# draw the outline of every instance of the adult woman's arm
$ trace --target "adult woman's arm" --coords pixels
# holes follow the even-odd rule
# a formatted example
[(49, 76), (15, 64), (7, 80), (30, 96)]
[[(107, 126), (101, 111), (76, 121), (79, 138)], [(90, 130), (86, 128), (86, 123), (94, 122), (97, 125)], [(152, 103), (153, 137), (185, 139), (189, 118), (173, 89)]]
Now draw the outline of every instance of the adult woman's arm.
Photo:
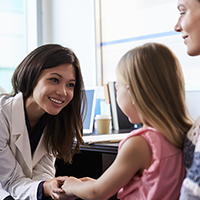
[(187, 171), (187, 175), (183, 182), (181, 190), (180, 200), (191, 200), (200, 199), (200, 133), (200, 116), (187, 134), (184, 144), (184, 162), (185, 166), (188, 170)]
[(1, 183), (0, 186), (0, 199), (7, 200), (14, 200), (10, 195), (9, 193), (4, 190), (1, 186)]
[[(0, 113), (1, 114), (0, 123), (0, 158), (1, 161), (0, 166), (0, 173), (2, 189), (12, 196), (13, 198), (18, 199), (25, 199), (29, 197), (29, 199), (36, 199), (37, 193), (37, 188), (40, 182), (41, 181), (34, 181), (29, 178), (26, 178), (23, 172), (21, 167), (15, 158), (13, 153), (9, 145), (10, 139), (8, 122), (4, 116), (4, 113)], [(2, 191), (1, 194), (3, 194)]]

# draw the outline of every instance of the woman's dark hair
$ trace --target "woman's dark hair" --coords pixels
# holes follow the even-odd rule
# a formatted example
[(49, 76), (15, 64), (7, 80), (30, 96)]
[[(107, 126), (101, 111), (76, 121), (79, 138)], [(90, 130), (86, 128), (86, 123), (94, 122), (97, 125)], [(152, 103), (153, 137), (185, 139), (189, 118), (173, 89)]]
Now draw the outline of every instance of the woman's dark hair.
[[(44, 139), (46, 147), (49, 153), (53, 153), (54, 156), (67, 162), (71, 163), (73, 154), (79, 151), (80, 145), (85, 143), (82, 138), (83, 126), (83, 116), (84, 110), (86, 103), (86, 97), (85, 93), (83, 80), (80, 68), (79, 60), (73, 52), (73, 51), (68, 48), (55, 44), (48, 44), (39, 47), (30, 53), (19, 65), (14, 72), (12, 79), (13, 91), (11, 95), (15, 95), (21, 91), (25, 100), (32, 94), (35, 87), (37, 83), (38, 78), (42, 70), (55, 67), (67, 63), (71, 64), (74, 66), (76, 74), (76, 82), (74, 92), (74, 96), (70, 103), (66, 107), (62, 109), (58, 115), (51, 115), (47, 114), (47, 122), (44, 133)], [(76, 143), (73, 142), (76, 137)]]

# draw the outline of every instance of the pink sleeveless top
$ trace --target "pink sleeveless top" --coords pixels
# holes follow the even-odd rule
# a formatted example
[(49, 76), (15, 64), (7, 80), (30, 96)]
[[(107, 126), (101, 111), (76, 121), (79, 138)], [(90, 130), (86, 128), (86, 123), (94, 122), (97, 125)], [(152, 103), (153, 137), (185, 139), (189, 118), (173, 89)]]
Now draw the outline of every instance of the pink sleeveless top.
[(133, 136), (140, 135), (145, 138), (149, 145), (151, 149), (152, 153), (152, 163), (150, 167), (146, 170), (144, 170), (142, 177), (136, 175), (132, 177), (129, 183), (124, 187), (119, 190), (118, 194), (118, 198), (124, 200), (131, 200), (135, 199), (140, 200), (175, 200), (179, 198), (181, 185), (183, 180), (185, 176), (185, 170), (183, 162), (183, 155), (182, 151), (169, 142), (162, 134), (155, 129), (151, 128), (141, 128), (131, 132), (127, 138), (120, 142), (119, 146), (119, 150), (126, 140)]

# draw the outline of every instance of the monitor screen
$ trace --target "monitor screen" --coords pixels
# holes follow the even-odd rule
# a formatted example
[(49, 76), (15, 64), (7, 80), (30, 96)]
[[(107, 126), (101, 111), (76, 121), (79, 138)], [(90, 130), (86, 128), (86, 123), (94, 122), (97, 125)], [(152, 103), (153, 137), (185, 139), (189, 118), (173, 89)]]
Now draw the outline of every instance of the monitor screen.
[(87, 88), (85, 89), (86, 93), (87, 103), (87, 110), (85, 110), (86, 114), (85, 112), (85, 117), (83, 123), (83, 134), (88, 134), (92, 133), (93, 129), (94, 119), (96, 103), (96, 96), (97, 88), (95, 87), (91, 88)]

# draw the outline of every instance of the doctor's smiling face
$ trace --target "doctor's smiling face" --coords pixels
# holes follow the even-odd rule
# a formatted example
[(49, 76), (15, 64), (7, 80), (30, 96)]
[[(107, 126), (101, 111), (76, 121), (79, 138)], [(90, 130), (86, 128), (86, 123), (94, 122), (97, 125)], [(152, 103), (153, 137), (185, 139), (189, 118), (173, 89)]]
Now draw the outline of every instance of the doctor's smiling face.
[(57, 115), (73, 98), (74, 94), (74, 90), (76, 82), (76, 74), (74, 66), (71, 64), (66, 63), (52, 68), (44, 69), (41, 71), (36, 85), (34, 89), (33, 90), (33, 94), (28, 98), (26, 102), (26, 106), (31, 106), (28, 108), (31, 108), (40, 116), (47, 112), (51, 115)]
[(200, 0), (178, 0), (178, 4), (177, 6), (180, 12), (180, 16), (177, 23), (174, 28), (176, 32), (181, 32), (184, 40), (184, 42), (187, 46), (187, 53), (192, 56), (200, 55), (200, 35), (199, 37), (200, 31)]

